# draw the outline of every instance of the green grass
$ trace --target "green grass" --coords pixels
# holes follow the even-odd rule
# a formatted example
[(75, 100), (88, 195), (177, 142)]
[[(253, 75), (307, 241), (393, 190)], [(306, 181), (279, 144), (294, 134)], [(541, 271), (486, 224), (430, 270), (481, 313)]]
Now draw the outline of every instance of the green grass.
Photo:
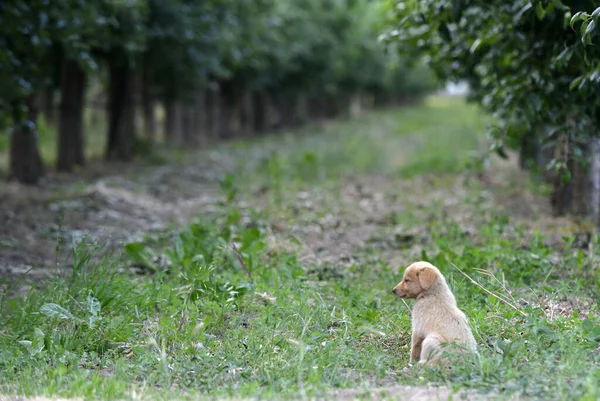
[[(600, 373), (598, 300), (600, 296), (600, 272), (596, 267), (600, 244), (594, 243), (592, 253), (573, 248), (572, 237), (557, 245), (541, 233), (530, 233), (521, 222), (499, 214), (484, 198), (482, 189), (474, 183), (453, 194), (455, 179), (465, 172), (463, 163), (480, 143), (486, 118), (459, 100), (432, 99), (425, 104), (400, 110), (373, 113), (355, 121), (335, 123), (311, 132), (236, 146), (228, 155), (240, 160), (238, 173), (223, 179), (221, 208), (165, 237), (126, 245), (124, 257), (109, 257), (97, 265), (86, 262), (92, 248), (83, 245), (76, 248), (77, 258), (70, 274), (31, 291), (20, 299), (0, 299), (0, 393), (61, 395), (103, 399), (131, 398), (133, 393), (170, 399), (200, 396), (292, 398), (323, 395), (329, 390), (401, 383), (415, 385), (433, 384), (503, 395), (516, 394), (539, 399), (599, 399)], [(375, 175), (390, 182), (384, 193), (405, 210), (377, 228), (382, 236), (401, 230), (423, 233), (421, 257), (439, 266), (472, 324), (481, 357), (474, 364), (458, 361), (453, 370), (402, 371), (409, 361), (410, 315), (406, 305), (392, 295), (390, 290), (400, 279), (404, 266), (389, 264), (380, 242), (354, 249), (350, 260), (303, 262), (301, 251), (293, 244), (303, 241), (301, 229), (319, 224), (328, 213), (351, 223), (362, 211), (339, 209), (341, 180), (354, 175), (368, 184)], [(443, 172), (447, 179), (412, 190), (407, 174), (436, 177)], [(449, 213), (442, 199), (426, 199), (427, 191), (460, 197), (457, 214)], [(265, 187), (265, 207), (241, 207), (237, 200), (250, 199), (256, 189)], [(555, 313), (545, 308), (563, 300), (578, 301), (573, 313)], [(391, 247), (407, 264), (414, 260), (414, 250), (398, 241)], [(119, 269), (133, 264), (145, 266), (146, 275), (133, 275)], [(311, 207), (298, 205), (299, 191), (308, 191)], [(274, 236), (275, 226), (285, 226), (284, 233)], [(473, 284), (453, 264), (486, 289)], [(423, 150), (429, 163), (418, 161)], [(241, 264), (232, 243), (240, 253)]]
[(406, 115), (406, 120), (400, 123), (400, 134), (416, 133), (421, 135), (421, 141), (412, 151), (408, 161), (400, 170), (403, 177), (411, 178), (423, 173), (450, 174), (463, 171), (475, 155), (480, 143), (481, 136), (474, 136), (473, 132), (482, 133), (491, 120), (488, 116), (483, 114), (475, 105), (460, 105), (460, 115), (457, 116), (457, 107), (452, 104), (458, 100), (454, 98), (435, 97), (428, 100), (426, 108), (413, 108)]

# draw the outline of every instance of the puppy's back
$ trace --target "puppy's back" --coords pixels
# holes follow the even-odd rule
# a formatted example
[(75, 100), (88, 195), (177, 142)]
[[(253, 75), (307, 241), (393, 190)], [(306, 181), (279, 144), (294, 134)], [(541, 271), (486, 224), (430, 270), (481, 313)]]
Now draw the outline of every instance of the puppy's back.
[(425, 336), (432, 333), (436, 333), (442, 338), (444, 342), (454, 342), (472, 348), (476, 348), (476, 342), (468, 323), (467, 317), (457, 306), (455, 298), (440, 272), (437, 282), (437, 286), (430, 289), (429, 294), (416, 300), (413, 311), (413, 326), (416, 331), (420, 332)]

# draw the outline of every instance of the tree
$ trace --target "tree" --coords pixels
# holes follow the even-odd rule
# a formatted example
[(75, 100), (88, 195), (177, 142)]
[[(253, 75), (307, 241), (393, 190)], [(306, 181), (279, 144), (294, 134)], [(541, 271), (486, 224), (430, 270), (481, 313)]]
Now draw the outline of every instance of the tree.
[[(430, 65), (440, 78), (447, 80), (467, 80), (471, 87), (471, 99), (477, 101), (494, 114), (498, 123), (488, 132), (494, 140), (492, 149), (504, 156), (506, 146), (521, 150), (523, 167), (536, 164), (545, 145), (563, 144), (554, 148), (549, 167), (554, 172), (548, 176), (554, 187), (551, 199), (555, 211), (560, 214), (573, 208), (572, 199), (590, 199), (587, 194), (572, 195), (573, 188), (587, 188), (587, 185), (569, 185), (570, 179), (575, 170), (584, 170), (590, 135), (598, 133), (598, 95), (596, 78), (589, 74), (590, 63), (597, 65), (598, 49), (585, 49), (581, 43), (581, 38), (569, 25), (572, 14), (594, 8), (591, 0), (562, 1), (522, 0), (514, 2), (489, 1), (429, 0), (399, 2), (395, 8), (395, 27), (386, 34), (387, 40), (399, 40), (404, 55), (414, 55), (416, 51), (426, 54)], [(588, 31), (589, 24), (580, 31)], [(587, 179), (585, 175), (577, 174), (580, 178)]]
[(57, 163), (57, 170), (62, 171), (72, 171), (73, 167), (77, 165), (84, 165), (85, 161), (83, 123), (83, 112), (86, 76), (84, 71), (76, 61), (66, 60), (62, 65), (61, 88), (60, 117), (58, 142)]
[[(396, 55), (385, 54), (385, 46), (375, 39), (386, 10), (367, 0), (294, 0), (283, 2), (272, 0), (220, 0), (200, 2), (192, 0), (102, 0), (95, 2), (80, 0), (12, 0), (0, 4), (0, 45), (0, 113), (4, 122), (8, 115), (14, 128), (11, 165), (12, 174), (21, 181), (36, 182), (42, 172), (35, 131), (38, 106), (34, 99), (50, 99), (47, 95), (59, 87), (61, 93), (57, 169), (67, 171), (85, 163), (83, 122), (86, 82), (99, 76), (106, 81), (108, 104), (107, 160), (131, 161), (134, 157), (137, 139), (135, 121), (136, 93), (141, 94), (145, 127), (150, 138), (154, 139), (155, 126), (154, 105), (158, 99), (166, 106), (166, 137), (186, 147), (198, 146), (209, 139), (230, 138), (270, 129), (296, 126), (311, 118), (333, 117), (370, 98), (397, 98), (409, 88), (406, 76), (408, 70)], [(410, 90), (430, 89), (431, 81), (416, 81)]]
[(50, 15), (52, 9), (47, 2), (39, 0), (28, 2), (12, 2), (0, 4), (0, 94), (0, 111), (9, 115), (11, 119), (10, 164), (9, 176), (24, 183), (35, 184), (43, 174), (43, 168), (38, 146), (36, 94), (44, 86), (49, 75), (44, 69), (44, 62), (52, 48), (50, 36), (52, 29)]
[(103, 0), (98, 6), (98, 18), (109, 23), (101, 25), (105, 28), (96, 33), (96, 41), (92, 49), (97, 58), (105, 63), (108, 73), (108, 136), (106, 152), (106, 158), (110, 160), (129, 161), (134, 158), (136, 139), (135, 114), (135, 93), (136, 71), (141, 55), (145, 48), (147, 34), (146, 27), (148, 8), (147, 2), (143, 0), (122, 1), (112, 0)]
[(93, 53), (94, 49), (99, 46), (109, 26), (109, 21), (101, 14), (101, 10), (98, 4), (80, 0), (68, 3), (67, 13), (59, 16), (62, 20), (53, 36), (55, 50), (52, 55), (55, 64), (60, 66), (60, 119), (58, 131), (57, 154), (57, 170), (62, 171), (71, 171), (76, 166), (85, 165), (84, 130), (83, 117), (87, 77), (90, 73), (98, 70), (98, 65)]

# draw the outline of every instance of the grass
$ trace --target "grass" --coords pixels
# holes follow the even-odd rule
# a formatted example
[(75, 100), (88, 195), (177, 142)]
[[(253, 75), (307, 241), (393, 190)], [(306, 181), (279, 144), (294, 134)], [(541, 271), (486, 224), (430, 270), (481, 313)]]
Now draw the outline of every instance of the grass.
[[(341, 121), (297, 135), (246, 143), (222, 150), (239, 163), (236, 173), (222, 179), (220, 208), (165, 236), (125, 245), (123, 255), (109, 256), (97, 265), (88, 262), (92, 246), (75, 244), (73, 268), (66, 274), (18, 299), (0, 299), (0, 394), (81, 396), (89, 399), (228, 397), (290, 398), (324, 396), (332, 389), (368, 387), (400, 383), (415, 385), (431, 384), (503, 396), (518, 395), (539, 399), (597, 400), (600, 394), (599, 316), (600, 272), (597, 268), (599, 244), (593, 241), (590, 251), (576, 248), (573, 236), (557, 242), (498, 211), (478, 183), (463, 184), (468, 159), (480, 144), (487, 117), (459, 100), (433, 97), (420, 106), (371, 113), (356, 121)], [(392, 296), (390, 289), (399, 281), (404, 266), (418, 257), (432, 262), (441, 268), (472, 325), (481, 356), (474, 364), (458, 361), (453, 370), (402, 370), (407, 365), (410, 336), (410, 307)], [(319, 227), (326, 234), (360, 233), (368, 223), (362, 217), (377, 209), (375, 191), (382, 191), (389, 218), (377, 223), (375, 239), (352, 249), (350, 257), (337, 253), (338, 242), (323, 238), (311, 244), (307, 229)], [(345, 195), (349, 176), (365, 185), (367, 194)], [(144, 275), (129, 274), (130, 265), (143, 266)], [(327, 222), (328, 215), (340, 220), (339, 228)], [(390, 252), (405, 263), (393, 264), (388, 257)], [(306, 248), (317, 258), (306, 259)]]
[(458, 173), (466, 168), (480, 149), (481, 135), (474, 135), (474, 131), (481, 134), (491, 120), (474, 105), (461, 105), (460, 118), (456, 117), (457, 108), (451, 104), (457, 99), (445, 97), (435, 97), (429, 99), (428, 108), (419, 108), (409, 109), (405, 119), (400, 124), (400, 134), (413, 133), (421, 134), (420, 140), (410, 156), (400, 169), (401, 174), (407, 178), (411, 178), (423, 173), (438, 174)]

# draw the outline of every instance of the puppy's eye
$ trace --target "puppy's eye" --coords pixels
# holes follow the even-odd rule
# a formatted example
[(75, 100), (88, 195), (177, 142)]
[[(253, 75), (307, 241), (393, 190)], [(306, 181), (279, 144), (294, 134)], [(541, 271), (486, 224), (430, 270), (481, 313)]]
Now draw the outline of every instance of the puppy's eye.
[(410, 280), (405, 278), (404, 281), (406, 282), (410, 282)]

